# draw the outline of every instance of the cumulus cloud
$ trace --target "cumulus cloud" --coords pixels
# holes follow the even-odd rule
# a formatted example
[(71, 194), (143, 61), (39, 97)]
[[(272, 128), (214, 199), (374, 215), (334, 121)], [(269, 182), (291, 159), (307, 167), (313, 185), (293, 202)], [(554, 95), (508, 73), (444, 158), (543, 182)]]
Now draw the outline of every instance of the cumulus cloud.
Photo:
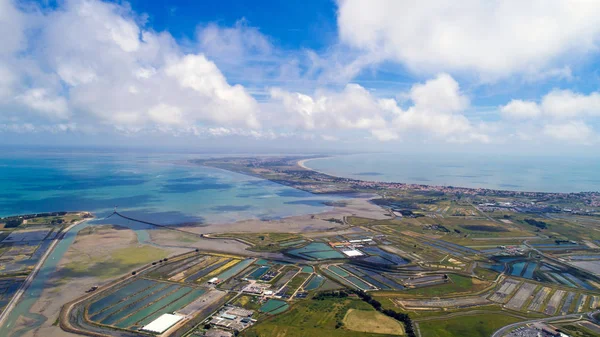
[(593, 92), (588, 95), (577, 93), (570, 90), (553, 90), (542, 98), (542, 108), (547, 115), (557, 118), (570, 118), (587, 115), (590, 116), (600, 116), (600, 93), (596, 92)]
[(242, 19), (235, 23), (234, 27), (221, 27), (213, 23), (199, 28), (197, 33), (200, 46), (209, 56), (230, 62), (238, 62), (259, 55), (269, 55), (273, 53), (273, 46), (267, 37), (260, 32), (257, 28), (249, 26), (246, 20)]
[[(348, 0), (339, 2), (339, 23), (341, 42), (321, 51), (278, 49), (273, 41), (242, 19), (229, 28), (210, 23), (199, 27), (194, 41), (179, 42), (168, 32), (157, 32), (146, 25), (144, 16), (133, 12), (128, 5), (91, 0), (66, 0), (51, 8), (19, 7), (15, 1), (0, 0), (0, 132), (84, 132), (101, 129), (126, 134), (150, 132), (213, 137), (249, 137), (259, 139), (290, 137), (344, 142), (349, 139), (441, 141), (460, 142), (490, 142), (502, 130), (480, 121), (475, 108), (471, 106), (472, 87), (465, 94), (452, 72), (466, 70), (492, 77), (521, 72), (536, 80), (552, 77), (572, 78), (571, 67), (560, 64), (567, 47), (585, 53), (596, 48), (595, 24), (586, 24), (596, 5), (591, 3), (585, 12), (577, 8), (555, 21), (550, 20), (563, 3), (557, 2), (538, 10), (538, 4), (525, 4), (529, 9), (513, 18), (498, 15), (515, 8), (513, 2), (482, 5), (473, 1), (460, 4), (464, 14), (454, 4), (417, 6), (399, 1), (375, 1), (367, 6), (364, 2)], [(581, 143), (595, 134), (587, 119), (600, 114), (600, 93), (582, 94), (566, 90), (554, 90), (538, 101), (513, 100), (498, 109), (507, 122), (525, 122), (540, 135)], [(426, 71), (428, 79), (416, 84), (406, 83), (401, 89), (369, 88), (369, 82), (351, 83), (368, 67), (384, 62), (393, 69), (397, 64), (388, 60), (400, 62), (413, 69)], [(528, 19), (551, 27), (517, 35), (517, 27), (527, 28)]]
[(558, 140), (578, 143), (583, 144), (590, 144), (594, 142), (596, 137), (592, 129), (582, 121), (569, 121), (569, 122), (557, 124), (548, 124), (544, 126), (543, 131), (544, 134)]
[[(185, 53), (168, 32), (155, 32), (140, 25), (141, 19), (126, 6), (91, 0), (70, 0), (43, 15), (23, 11), (16, 8), (12, 1), (1, 1), (0, 17), (3, 37), (10, 35), (0, 50), (0, 81), (0, 106), (12, 114), (9, 118), (25, 118), (29, 111), (37, 111), (37, 118), (41, 117), (93, 121), (131, 132), (147, 127), (173, 127), (204, 123), (255, 128), (259, 126), (256, 101), (242, 86), (230, 84), (216, 65), (201, 52)], [(20, 22), (35, 21), (38, 34), (31, 35), (35, 42), (26, 40), (26, 26)], [(20, 67), (11, 67), (11, 63), (20, 64)], [(29, 52), (22, 54), (25, 47)]]
[(396, 130), (409, 131), (417, 130), (449, 141), (460, 142), (476, 141), (483, 142), (489, 142), (489, 137), (478, 130), (462, 113), (470, 105), (468, 97), (461, 92), (458, 84), (449, 74), (442, 74), (424, 83), (413, 86), (408, 96), (413, 103), (406, 111), (394, 106), (393, 108), (397, 115), (392, 122)]
[(69, 116), (66, 98), (50, 94), (45, 88), (34, 88), (26, 91), (22, 94), (16, 96), (16, 100), (28, 107), (36, 111), (61, 119), (67, 119)]
[(286, 111), (292, 114), (292, 118), (287, 121), (293, 124), (307, 129), (326, 128), (359, 129), (369, 129), (385, 127), (386, 122), (381, 114), (381, 109), (376, 99), (364, 88), (357, 84), (348, 84), (341, 92), (319, 91), (313, 96), (297, 93), (288, 92), (279, 88), (272, 88), (271, 93), (272, 99), (281, 102)]
[[(600, 1), (518, 1), (489, 1), (467, 0), (441, 3), (433, 0), (416, 2), (397, 0), (339, 0), (338, 25), (341, 40), (351, 46), (379, 56), (381, 60), (391, 60), (399, 62), (414, 70), (427, 72), (450, 71), (462, 71), (475, 72), (486, 78), (498, 78), (517, 73), (534, 73), (545, 72), (551, 75), (550, 69), (560, 69), (569, 57), (586, 54), (598, 50), (600, 27), (596, 22), (600, 14)], [(555, 72), (560, 76), (565, 76), (564, 71)]]
[(588, 117), (596, 117), (600, 116), (600, 92), (593, 92), (589, 94), (583, 94), (574, 92), (570, 90), (560, 90), (556, 89), (543, 96), (540, 104), (534, 101), (514, 100), (499, 108), (503, 116), (510, 118), (535, 118), (568, 119)]
[[(597, 140), (594, 129), (586, 123), (600, 116), (600, 93), (594, 92), (587, 94), (577, 93), (570, 90), (561, 90), (555, 89), (543, 96), (540, 103), (534, 101), (514, 100), (498, 108), (505, 120), (527, 120), (527, 124), (523, 125), (519, 124), (511, 126), (517, 129), (517, 134), (524, 133), (519, 129), (528, 128), (530, 133), (532, 129), (536, 128), (544, 135), (556, 140), (580, 144), (594, 144)], [(530, 135), (526, 139), (531, 140), (532, 136)]]
[(383, 141), (399, 139), (403, 134), (416, 133), (430, 138), (461, 142), (474, 141), (487, 142), (490, 138), (478, 130), (462, 113), (469, 105), (469, 98), (461, 92), (458, 84), (449, 74), (441, 74), (433, 79), (413, 86), (410, 92), (404, 94), (412, 103), (407, 109), (403, 109), (395, 99), (382, 99), (374, 97), (369, 91), (357, 84), (349, 84), (341, 92), (318, 92), (311, 96), (305, 94), (288, 92), (277, 88), (271, 90), (272, 99), (280, 101), (285, 109), (294, 116), (287, 122), (309, 129), (320, 129), (335, 128), (368, 130), (373, 138)]
[(511, 119), (529, 119), (539, 117), (541, 114), (541, 110), (537, 103), (535, 102), (519, 100), (511, 100), (508, 104), (500, 107), (500, 111), (504, 117)]

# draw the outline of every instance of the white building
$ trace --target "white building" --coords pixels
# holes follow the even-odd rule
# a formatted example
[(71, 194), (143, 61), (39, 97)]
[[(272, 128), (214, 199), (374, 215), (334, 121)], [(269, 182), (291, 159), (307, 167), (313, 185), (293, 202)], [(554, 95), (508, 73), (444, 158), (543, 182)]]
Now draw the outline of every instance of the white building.
[(167, 330), (174, 325), (180, 321), (184, 318), (184, 316), (169, 314), (164, 314), (159, 317), (147, 325), (142, 328), (141, 330), (150, 332), (160, 334)]
[(349, 249), (351, 250), (342, 250), (341, 252), (347, 256), (350, 257), (355, 257), (364, 255), (363, 253), (358, 250), (354, 249)]

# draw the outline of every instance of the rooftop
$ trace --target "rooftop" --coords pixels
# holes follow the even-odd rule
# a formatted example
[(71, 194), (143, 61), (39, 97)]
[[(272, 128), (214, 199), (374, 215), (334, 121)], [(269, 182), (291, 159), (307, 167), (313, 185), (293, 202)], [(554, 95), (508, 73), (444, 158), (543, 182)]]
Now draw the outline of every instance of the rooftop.
[(147, 325), (142, 328), (143, 331), (147, 331), (155, 333), (162, 333), (183, 319), (185, 317), (178, 315), (168, 314), (164, 314), (159, 317)]

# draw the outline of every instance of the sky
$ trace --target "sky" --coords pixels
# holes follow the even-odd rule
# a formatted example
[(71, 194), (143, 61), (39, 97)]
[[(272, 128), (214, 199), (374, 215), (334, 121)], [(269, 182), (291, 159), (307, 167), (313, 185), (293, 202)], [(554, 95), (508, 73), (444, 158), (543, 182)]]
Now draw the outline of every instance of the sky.
[(244, 149), (362, 151), (430, 149), (448, 151), (503, 151), (507, 153), (568, 153), (597, 154), (600, 141), (600, 43), (600, 2), (580, 0), (485, 1), (469, 0), (455, 2), (383, 0), (224, 1), (140, 0), (114, 2), (91, 0), (40, 1), (0, 0), (0, 145), (163, 147), (199, 149)]

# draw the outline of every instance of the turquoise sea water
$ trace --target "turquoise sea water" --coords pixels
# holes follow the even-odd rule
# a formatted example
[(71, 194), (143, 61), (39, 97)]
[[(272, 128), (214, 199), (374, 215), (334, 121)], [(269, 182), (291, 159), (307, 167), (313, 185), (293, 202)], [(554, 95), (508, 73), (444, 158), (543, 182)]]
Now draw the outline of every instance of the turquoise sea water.
[[(50, 254), (19, 303), (12, 311), (0, 329), (0, 336), (19, 337), (40, 326), (47, 318), (30, 310), (48, 284), (54, 278), (58, 263), (70, 246), (81, 229), (101, 223), (122, 224), (135, 230), (140, 243), (151, 243), (148, 231), (150, 226), (113, 217), (104, 219), (117, 205), (119, 211), (132, 217), (163, 224), (177, 224), (189, 222), (220, 223), (253, 218), (269, 219), (295, 215), (315, 213), (329, 209), (322, 202), (338, 199), (333, 196), (318, 196), (260, 179), (221, 170), (186, 164), (188, 159), (203, 157), (202, 155), (92, 152), (69, 152), (5, 151), (0, 153), (0, 216), (55, 211), (69, 211), (84, 210), (94, 212), (98, 218), (78, 225), (71, 229)], [(19, 316), (26, 316), (30, 322), (26, 325), (17, 325)]]
[(186, 164), (187, 159), (203, 157), (199, 155), (171, 154), (143, 154), (98, 152), (92, 153), (61, 153), (15, 152), (0, 154), (0, 216), (51, 211), (63, 211), (85, 210), (94, 212), (99, 217), (110, 214), (116, 205), (123, 214), (162, 224), (175, 224), (189, 222), (221, 223), (253, 218), (268, 219), (319, 212), (327, 209), (322, 202), (335, 199), (328, 196), (318, 196), (260, 179), (217, 169)]
[(600, 191), (600, 153), (591, 153), (589, 157), (571, 157), (557, 156), (553, 157), (531, 156), (511, 156), (492, 154), (481, 155), (449, 154), (440, 155), (426, 154), (403, 154), (380, 153), (370, 154), (345, 155), (307, 161), (304, 165), (318, 171), (337, 176), (365, 180), (451, 186), (505, 190), (549, 192), (567, 192)]

